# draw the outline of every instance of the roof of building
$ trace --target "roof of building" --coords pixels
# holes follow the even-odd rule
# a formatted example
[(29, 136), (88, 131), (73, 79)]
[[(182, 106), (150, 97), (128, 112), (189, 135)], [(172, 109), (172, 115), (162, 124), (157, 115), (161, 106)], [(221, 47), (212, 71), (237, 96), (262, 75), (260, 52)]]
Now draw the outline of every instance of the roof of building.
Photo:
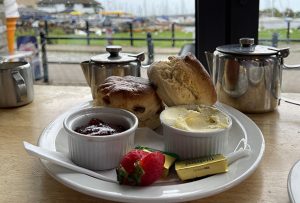
[(21, 6), (26, 6), (35, 7), (38, 1), (39, 0), (17, 0), (18, 5)]

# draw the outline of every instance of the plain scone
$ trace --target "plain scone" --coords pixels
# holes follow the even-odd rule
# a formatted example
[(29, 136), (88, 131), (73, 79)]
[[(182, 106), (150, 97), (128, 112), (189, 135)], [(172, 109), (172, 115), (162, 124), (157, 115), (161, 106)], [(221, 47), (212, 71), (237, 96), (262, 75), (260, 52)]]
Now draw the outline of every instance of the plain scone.
[(148, 127), (154, 129), (161, 125), (160, 124), (159, 116), (164, 107), (162, 102), (151, 85), (149, 80), (143, 78), (131, 76), (126, 76), (122, 77), (116, 76), (111, 76), (106, 78), (103, 84), (100, 85), (97, 90), (97, 94), (95, 100), (95, 104), (101, 106), (105, 106), (117, 108), (121, 108), (129, 111), (133, 113), (138, 117), (139, 123), (139, 127)]
[(147, 72), (149, 79), (154, 86), (156, 86), (156, 91), (159, 96), (167, 106), (183, 105), (190, 104), (197, 104), (212, 105), (216, 102), (217, 98), (216, 92), (213, 84), (211, 79), (209, 75), (201, 63), (197, 59), (194, 55), (190, 54), (182, 57), (169, 56), (169, 61), (162, 61), (153, 63), (149, 68)]

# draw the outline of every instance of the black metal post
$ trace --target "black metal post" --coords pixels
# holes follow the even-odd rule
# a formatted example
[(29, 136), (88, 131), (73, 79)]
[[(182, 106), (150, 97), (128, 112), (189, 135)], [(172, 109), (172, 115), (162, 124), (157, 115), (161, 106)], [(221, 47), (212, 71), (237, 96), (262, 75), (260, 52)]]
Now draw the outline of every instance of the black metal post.
[(47, 42), (45, 33), (44, 31), (40, 31), (40, 39), (41, 47), (41, 51), (42, 57), (41, 55), (42, 61), (42, 63), (44, 75), (44, 82), (48, 82), (48, 64), (47, 57), (46, 46)]
[(44, 24), (45, 35), (48, 36), (49, 32), (48, 27), (48, 21), (46, 20), (45, 19)]
[(289, 45), (290, 39), (290, 20), (287, 20), (287, 42)]
[(272, 46), (274, 47), (278, 47), (278, 42), (279, 34), (276, 32), (275, 31), (272, 35)]
[(150, 64), (154, 62), (154, 45), (152, 39), (151, 33), (149, 31), (147, 34), (147, 39), (148, 55), (148, 59), (147, 64)]
[[(48, 25), (48, 21), (46, 19), (44, 22), (44, 28), (45, 36), (47, 37), (49, 33)], [(51, 41), (47, 39), (47, 43), (52, 44), (52, 42)]]
[(133, 36), (133, 26), (131, 22), (129, 22), (130, 38), (130, 45), (133, 46), (134, 45)]
[(89, 24), (88, 20), (84, 21), (86, 22), (86, 27), (87, 41), (87, 45), (90, 45), (90, 37)]
[(175, 47), (175, 23), (172, 23), (171, 27), (172, 37), (172, 47)]

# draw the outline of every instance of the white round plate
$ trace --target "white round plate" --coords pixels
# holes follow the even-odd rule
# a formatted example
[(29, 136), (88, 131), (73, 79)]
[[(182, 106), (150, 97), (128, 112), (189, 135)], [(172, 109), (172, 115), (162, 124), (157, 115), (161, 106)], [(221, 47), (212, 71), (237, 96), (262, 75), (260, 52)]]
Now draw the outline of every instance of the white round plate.
[[(44, 160), (40, 160), (50, 175), (63, 184), (80, 192), (93, 196), (114, 201), (127, 202), (180, 202), (198, 199), (210, 196), (224, 191), (240, 183), (254, 172), (262, 158), (264, 152), (265, 144), (263, 136), (256, 124), (245, 115), (231, 107), (218, 103), (218, 107), (222, 109), (230, 115), (233, 121), (233, 125), (229, 134), (229, 140), (228, 153), (234, 151), (241, 140), (245, 140), (253, 152), (248, 156), (238, 160), (230, 165), (227, 173), (220, 174), (211, 176), (190, 182), (181, 183), (181, 182), (162, 182), (146, 187), (126, 186), (100, 180), (94, 178), (56, 165)], [(67, 136), (63, 128), (63, 120), (68, 112), (66, 112), (53, 121), (43, 132), (40, 137), (38, 144), (41, 147), (51, 150), (66, 153), (68, 152)], [(163, 149), (163, 145), (162, 136), (154, 134), (149, 131), (141, 129), (136, 132), (135, 144), (146, 146), (158, 149)], [(92, 105), (87, 102), (75, 108), (82, 108)], [(111, 176), (115, 171), (108, 171), (107, 175)]]
[(300, 203), (300, 184), (299, 186), (300, 178), (300, 161), (297, 161), (290, 171), (288, 178), (288, 191), (291, 203)]

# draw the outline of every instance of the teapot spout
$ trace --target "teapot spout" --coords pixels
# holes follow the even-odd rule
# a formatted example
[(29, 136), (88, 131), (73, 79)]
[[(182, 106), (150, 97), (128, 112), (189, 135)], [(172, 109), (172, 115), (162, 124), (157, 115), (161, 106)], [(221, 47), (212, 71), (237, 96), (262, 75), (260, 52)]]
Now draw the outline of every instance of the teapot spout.
[(90, 72), (91, 74), (90, 68), (90, 64), (89, 66), (90, 62), (88, 61), (84, 61), (80, 63), (83, 73), (87, 82), (90, 87), (91, 85), (91, 76)]
[(209, 74), (212, 74), (213, 66), (213, 53), (206, 51), (205, 52), (206, 59), (208, 66)]

